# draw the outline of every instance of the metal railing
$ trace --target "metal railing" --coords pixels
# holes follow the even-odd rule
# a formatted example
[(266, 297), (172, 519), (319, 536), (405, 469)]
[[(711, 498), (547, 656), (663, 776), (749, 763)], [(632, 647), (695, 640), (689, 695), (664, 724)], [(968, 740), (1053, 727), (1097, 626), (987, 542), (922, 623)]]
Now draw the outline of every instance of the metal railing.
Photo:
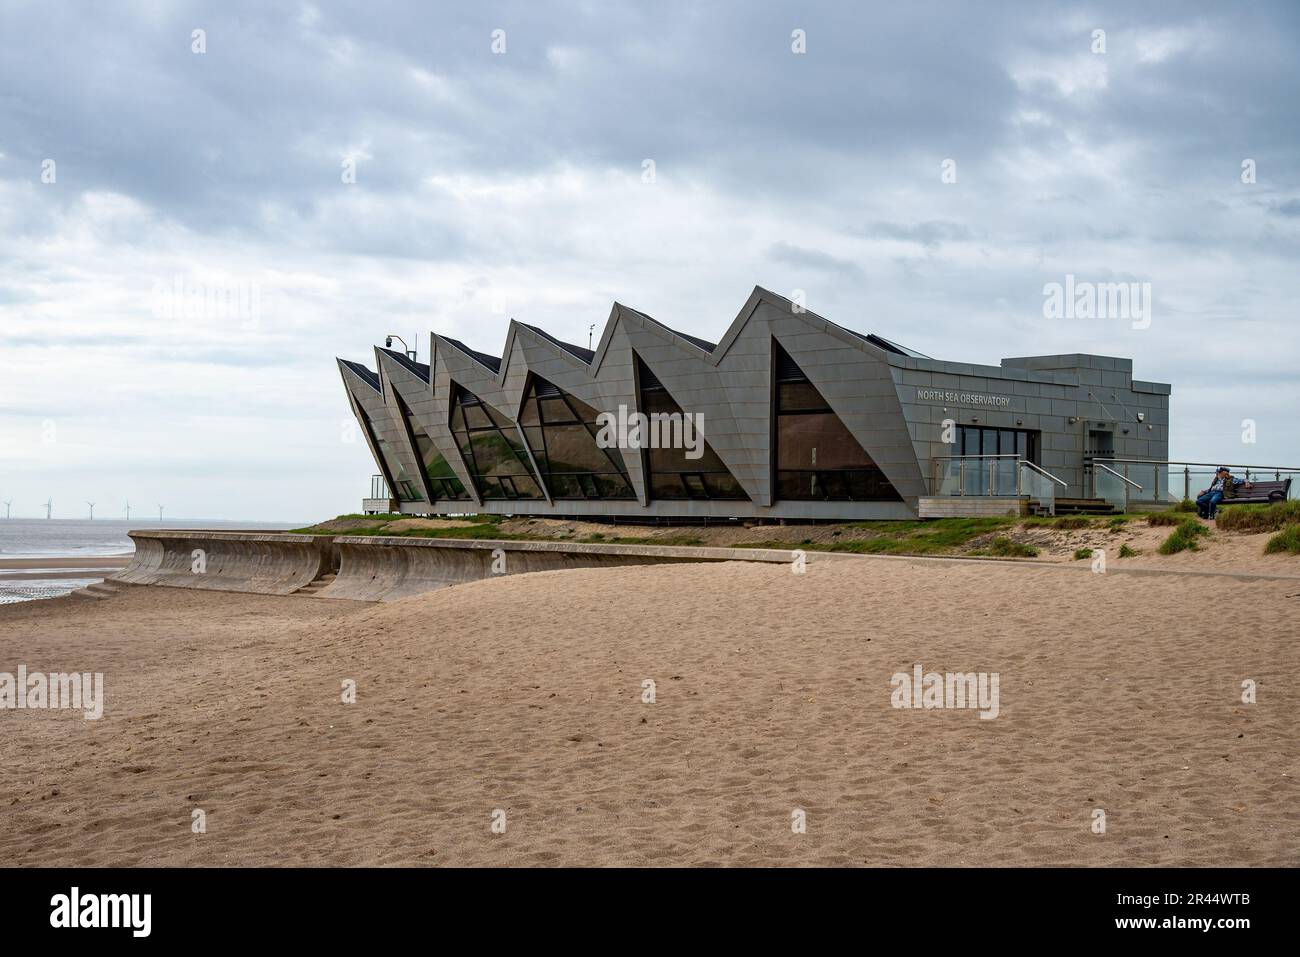
[(1023, 497), (1037, 500), (1044, 510), (1054, 513), (1056, 489), (1069, 487), (1066, 482), (1049, 473), (1033, 462), (1019, 458), (1015, 454), (997, 455), (937, 456), (934, 460), (935, 470), (932, 483), (933, 494), (937, 496), (974, 496)]
[[(1300, 480), (1300, 468), (1290, 467), (1117, 458), (1093, 459), (1089, 487), (1091, 497), (1104, 499), (1115, 507), (1126, 511), (1132, 506), (1147, 508), (1163, 508), (1181, 501), (1193, 499), (1213, 482), (1216, 468), (1226, 464), (1234, 476), (1251, 482)], [(1289, 491), (1289, 498), (1300, 498), (1300, 481), (1293, 481)]]
[(386, 499), (391, 498), (386, 482), (382, 474), (376, 474), (371, 477), (369, 499)]
[(1092, 497), (1106, 500), (1108, 504), (1122, 512), (1127, 512), (1131, 495), (1136, 494), (1140, 495), (1144, 490), (1142, 486), (1125, 475), (1094, 459), (1092, 463)]

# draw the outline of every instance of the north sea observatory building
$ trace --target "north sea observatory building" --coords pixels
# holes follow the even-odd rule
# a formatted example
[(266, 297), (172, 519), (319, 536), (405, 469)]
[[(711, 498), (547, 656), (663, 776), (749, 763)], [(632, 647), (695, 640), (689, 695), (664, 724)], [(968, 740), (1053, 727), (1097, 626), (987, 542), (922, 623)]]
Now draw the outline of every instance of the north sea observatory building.
[(339, 365), (349, 401), (380, 472), (367, 508), (421, 515), (476, 512), (642, 520), (897, 519), (957, 514), (993, 514), (1099, 503), (1102, 488), (1120, 480), (1108, 463), (1167, 461), (1170, 385), (1133, 378), (1131, 359), (1084, 354), (1005, 358), (996, 366), (933, 359), (888, 339), (839, 326), (757, 287), (718, 343), (680, 333), (633, 309), (616, 303), (594, 350), (560, 341), (539, 328), (511, 320), (501, 356), (479, 352), (456, 340), (432, 333), (429, 364), (388, 348), (375, 348), (376, 369), (340, 358)]

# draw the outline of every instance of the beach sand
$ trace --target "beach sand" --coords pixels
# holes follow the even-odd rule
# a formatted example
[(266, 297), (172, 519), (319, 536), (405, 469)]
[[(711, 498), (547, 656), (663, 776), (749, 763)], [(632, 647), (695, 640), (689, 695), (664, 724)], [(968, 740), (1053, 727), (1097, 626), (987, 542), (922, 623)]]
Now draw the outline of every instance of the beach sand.
[[(93, 722), (69, 712), (0, 711), (0, 860), (22, 865), (1300, 865), (1296, 626), (1300, 581), (1244, 582), (1183, 576), (1092, 575), (1048, 567), (862, 559), (811, 564), (803, 576), (785, 567), (738, 563), (563, 571), (487, 580), (383, 605), (133, 587), (103, 601), (78, 596), (0, 607), (0, 671), (103, 671), (108, 689), (104, 718)], [(998, 672), (1000, 715), (982, 721), (976, 711), (893, 709), (890, 675), (925, 670)], [(1257, 682), (1258, 703), (1241, 703), (1241, 682)], [(343, 679), (357, 681), (356, 704), (340, 701)], [(207, 833), (191, 833), (192, 810), (205, 811)], [(1106, 833), (1091, 833), (1095, 808), (1106, 813)], [(807, 833), (792, 833), (794, 811), (806, 811)], [(491, 832), (494, 810), (505, 811), (506, 833)], [(642, 703), (644, 680), (656, 682), (656, 702)], [(1276, 573), (1300, 574), (1296, 559)]]

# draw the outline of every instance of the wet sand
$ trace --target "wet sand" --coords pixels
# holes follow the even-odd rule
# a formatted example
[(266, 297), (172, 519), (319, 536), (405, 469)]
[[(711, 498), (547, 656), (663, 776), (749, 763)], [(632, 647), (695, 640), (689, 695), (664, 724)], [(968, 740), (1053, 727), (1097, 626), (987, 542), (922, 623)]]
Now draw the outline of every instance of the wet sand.
[(0, 558), (0, 582), (15, 580), (81, 579), (104, 576), (125, 567), (131, 559), (131, 552), (113, 556), (100, 556), (80, 558), (64, 557)]

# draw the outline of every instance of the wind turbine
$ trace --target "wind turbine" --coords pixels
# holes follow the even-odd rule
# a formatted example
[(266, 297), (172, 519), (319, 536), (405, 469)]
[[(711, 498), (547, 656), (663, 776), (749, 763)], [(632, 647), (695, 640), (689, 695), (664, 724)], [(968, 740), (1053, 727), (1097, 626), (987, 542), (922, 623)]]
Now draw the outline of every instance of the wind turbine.
[(4, 500), (4, 504), (6, 508), (6, 520), (10, 519), (10, 507), (12, 503), (12, 500)]
[(47, 501), (46, 505), (47, 507), (47, 520), (52, 517), (52, 496)]
[(164, 506), (161, 504), (158, 505), (159, 513), (159, 521), (161, 525), (163, 518), (163, 510)]
[(89, 507), (89, 520), (93, 520), (93, 510), (96, 503), (86, 500)]
[(127, 521), (131, 520), (130, 519), (130, 504), (128, 500), (125, 505), (125, 516)]

